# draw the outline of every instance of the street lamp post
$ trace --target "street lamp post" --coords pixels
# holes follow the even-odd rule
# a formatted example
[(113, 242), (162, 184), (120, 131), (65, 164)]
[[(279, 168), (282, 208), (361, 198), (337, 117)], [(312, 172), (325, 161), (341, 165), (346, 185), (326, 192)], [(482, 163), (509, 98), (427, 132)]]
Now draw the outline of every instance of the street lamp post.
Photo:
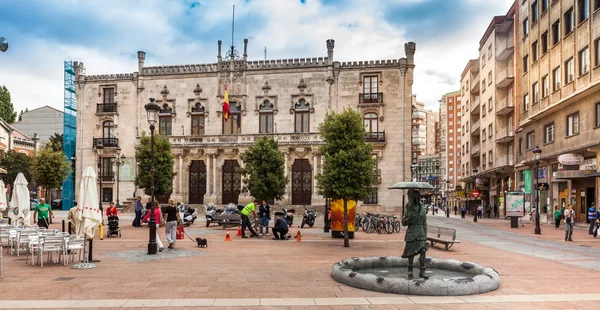
[[(102, 159), (104, 148), (103, 144), (101, 143), (100, 143), (95, 146), (98, 156), (98, 162), (99, 188), (99, 209), (102, 215), (102, 213), (103, 187), (102, 186), (103, 179), (102, 164)], [(89, 245), (88, 262), (99, 262), (99, 260), (93, 260), (93, 238), (90, 238)]]
[(446, 217), (449, 217), (450, 213), (450, 211), (448, 201), (448, 189), (450, 182), (448, 181), (444, 181), (445, 185), (446, 183), (445, 189), (446, 187), (446, 198), (445, 203), (446, 213)]
[(542, 151), (537, 145), (533, 150), (536, 167), (535, 174), (536, 172), (536, 207), (535, 226), (534, 233), (539, 235), (540, 233), (541, 235), (540, 220), (540, 208), (539, 195), (540, 197), (539, 188), (539, 164), (541, 156)]
[[(473, 169), (474, 179), (474, 186), (473, 188), (475, 191), (476, 187), (476, 183), (477, 175), (478, 171), (477, 168), (475, 168)], [(474, 222), (477, 222), (477, 218), (478, 214), (477, 208), (474, 208)]]
[(77, 158), (75, 157), (71, 157), (72, 166), (73, 174), (73, 201), (75, 201), (76, 181), (76, 164)]
[(155, 209), (154, 200), (155, 175), (154, 156), (154, 134), (155, 126), (158, 120), (158, 115), (160, 108), (155, 102), (155, 98), (149, 98), (150, 102), (145, 105), (144, 107), (147, 113), (147, 119), (150, 126), (151, 135), (150, 139), (151, 143), (151, 201), (149, 237), (148, 248), (148, 255), (153, 255), (157, 254), (156, 231), (156, 221), (154, 213)]
[(115, 161), (115, 164), (117, 168), (117, 179), (116, 181), (117, 189), (116, 208), (120, 207), (119, 196), (119, 184), (120, 168), (124, 163), (126, 156), (123, 154), (121, 154), (121, 149), (119, 146), (116, 150), (117, 157)]

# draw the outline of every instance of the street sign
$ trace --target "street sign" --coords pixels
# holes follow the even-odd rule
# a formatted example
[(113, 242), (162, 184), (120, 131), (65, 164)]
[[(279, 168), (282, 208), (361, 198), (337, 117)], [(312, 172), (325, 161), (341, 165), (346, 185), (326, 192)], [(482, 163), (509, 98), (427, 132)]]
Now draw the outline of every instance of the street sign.
[(479, 195), (478, 189), (477, 191), (476, 189), (472, 191), (472, 196), (474, 197), (478, 197)]

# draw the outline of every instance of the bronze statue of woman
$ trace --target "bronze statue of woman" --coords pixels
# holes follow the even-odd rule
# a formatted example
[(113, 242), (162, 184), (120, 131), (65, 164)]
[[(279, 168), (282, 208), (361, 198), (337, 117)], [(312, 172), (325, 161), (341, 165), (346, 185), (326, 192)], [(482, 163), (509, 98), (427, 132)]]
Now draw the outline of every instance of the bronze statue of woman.
[(408, 276), (413, 278), (413, 265), (415, 255), (420, 255), (420, 272), (419, 274), (420, 278), (428, 278), (425, 274), (426, 251), (428, 251), (427, 234), (427, 224), (426, 211), (420, 202), (420, 193), (416, 190), (412, 189), (408, 191), (408, 196), (407, 211), (404, 215), (402, 222), (403, 226), (408, 226), (405, 236), (405, 247), (402, 256), (404, 258), (408, 258), (409, 262), (408, 267)]

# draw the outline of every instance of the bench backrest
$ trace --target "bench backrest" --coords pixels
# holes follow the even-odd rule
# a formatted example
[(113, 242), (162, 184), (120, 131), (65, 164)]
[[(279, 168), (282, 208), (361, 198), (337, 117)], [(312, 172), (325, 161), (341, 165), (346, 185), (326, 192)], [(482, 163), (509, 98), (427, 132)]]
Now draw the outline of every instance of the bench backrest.
[(451, 228), (440, 227), (431, 225), (426, 226), (428, 230), (428, 234), (433, 234), (437, 236), (437, 238), (441, 238), (442, 236), (446, 236), (451, 237), (453, 242), (456, 238), (456, 230)]

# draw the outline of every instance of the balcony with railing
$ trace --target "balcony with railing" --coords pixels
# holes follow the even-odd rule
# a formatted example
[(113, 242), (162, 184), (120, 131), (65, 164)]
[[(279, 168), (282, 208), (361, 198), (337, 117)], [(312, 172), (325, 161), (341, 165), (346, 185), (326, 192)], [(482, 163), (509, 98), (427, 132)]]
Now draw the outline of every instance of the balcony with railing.
[(105, 182), (114, 182), (115, 180), (115, 176), (114, 174), (111, 174), (107, 175), (102, 175), (102, 181)]
[(495, 135), (497, 144), (498, 143), (504, 143), (509, 142), (514, 140), (514, 130), (511, 126), (506, 126), (496, 130), (496, 135)]
[(497, 36), (496, 49), (496, 59), (500, 61), (503, 61), (509, 59), (509, 57), (513, 54), (514, 50), (514, 44), (512, 35), (507, 35), (509, 36)]
[(119, 139), (117, 138), (93, 138), (93, 147), (97, 147), (96, 146), (101, 144), (105, 147), (118, 147), (119, 145)]
[(479, 115), (480, 113), (480, 96), (475, 96), (472, 101), (471, 104), (470, 113), (473, 115)]
[(506, 68), (498, 70), (496, 77), (497, 84), (496, 85), (497, 88), (505, 88), (509, 86), (513, 83), (514, 80), (513, 61), (509, 62)]
[(385, 143), (386, 141), (385, 136), (385, 132), (367, 132), (366, 135), (366, 141), (368, 142)]
[(97, 106), (96, 114), (102, 114), (117, 113), (117, 104), (115, 103), (98, 103)]
[(379, 104), (383, 104), (383, 93), (360, 93), (359, 96), (359, 105), (368, 105)]
[(480, 143), (475, 143), (477, 144), (473, 144), (471, 148), (471, 157), (479, 157), (480, 153), (481, 146)]
[(426, 119), (426, 113), (422, 111), (413, 111), (412, 114), (412, 118), (415, 119)]
[(505, 115), (510, 113), (515, 110), (514, 109), (514, 105), (512, 96), (507, 96), (503, 98), (496, 101), (496, 115)]
[(471, 135), (475, 136), (479, 136), (480, 134), (480, 120), (478, 119), (477, 121), (473, 122), (470, 129)]
[(502, 156), (496, 159), (496, 168), (504, 168), (513, 167), (514, 165), (514, 156), (512, 155), (504, 155), (506, 156)]

